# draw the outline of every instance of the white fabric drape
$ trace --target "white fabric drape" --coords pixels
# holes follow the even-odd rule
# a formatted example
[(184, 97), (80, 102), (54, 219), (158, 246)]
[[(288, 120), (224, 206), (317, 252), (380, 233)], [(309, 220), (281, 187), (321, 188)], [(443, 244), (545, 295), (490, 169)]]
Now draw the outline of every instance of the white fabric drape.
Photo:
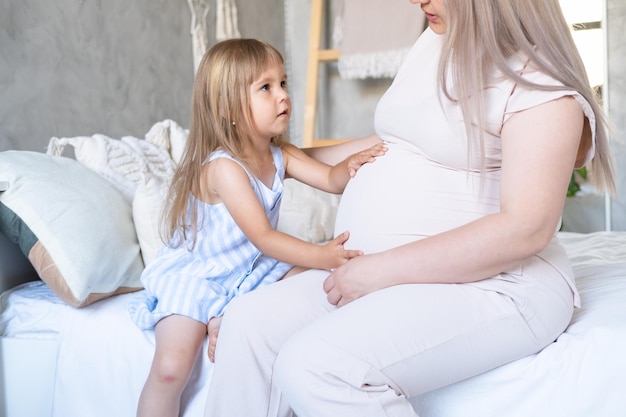
[(217, 41), (233, 38), (237, 38), (241, 36), (238, 29), (237, 10), (235, 0), (217, 0), (216, 36)]
[[(207, 33), (207, 18), (210, 8), (208, 0), (187, 0), (191, 13), (191, 30), (194, 72), (195, 73), (202, 58), (207, 49), (208, 36)], [(216, 39), (219, 41), (231, 38), (236, 38), (241, 36), (238, 28), (237, 11), (235, 0), (216, 0)]]

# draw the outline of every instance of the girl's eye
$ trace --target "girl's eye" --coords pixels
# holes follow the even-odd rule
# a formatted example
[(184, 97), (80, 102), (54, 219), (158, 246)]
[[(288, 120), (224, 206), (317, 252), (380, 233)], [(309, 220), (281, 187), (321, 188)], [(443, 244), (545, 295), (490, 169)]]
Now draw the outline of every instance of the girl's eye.
[(287, 81), (281, 81), (281, 87), (284, 89), (288, 88), (287, 87)]
[(261, 88), (262, 91), (268, 91), (270, 87), (269, 84), (264, 84)]

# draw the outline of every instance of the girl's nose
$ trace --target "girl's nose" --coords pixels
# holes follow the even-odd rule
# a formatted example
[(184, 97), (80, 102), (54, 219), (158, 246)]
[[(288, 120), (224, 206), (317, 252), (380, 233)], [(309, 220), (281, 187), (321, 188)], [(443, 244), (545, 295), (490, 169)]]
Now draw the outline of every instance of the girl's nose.
[(283, 100), (287, 100), (289, 97), (289, 95), (287, 91), (283, 89), (282, 89), (277, 93), (279, 98), (279, 99)]

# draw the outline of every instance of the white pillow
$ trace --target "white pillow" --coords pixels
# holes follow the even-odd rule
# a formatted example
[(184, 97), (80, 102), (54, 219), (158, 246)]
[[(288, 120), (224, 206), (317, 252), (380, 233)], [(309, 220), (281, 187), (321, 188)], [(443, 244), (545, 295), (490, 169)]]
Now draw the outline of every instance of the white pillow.
[(111, 183), (75, 160), (64, 157), (56, 157), (37, 152), (19, 151), (0, 152), (0, 177), (9, 181), (8, 190), (0, 193), (0, 231), (16, 244), (29, 259), (39, 275), (64, 302), (75, 307), (81, 307), (108, 296), (141, 289), (140, 276), (143, 269), (143, 264), (133, 222), (131, 205)]
[(159, 227), (161, 213), (167, 189), (167, 183), (160, 178), (153, 176), (146, 176), (144, 180), (138, 184), (133, 201), (132, 209), (134, 222), (144, 264), (147, 265), (154, 260), (159, 249), (163, 244), (160, 236)]
[(170, 119), (166, 119), (154, 124), (145, 136), (145, 140), (163, 149), (168, 150), (170, 157), (176, 164), (180, 162), (185, 147), (189, 132), (189, 130), (183, 128), (174, 121)]
[(50, 139), (47, 154), (55, 156), (62, 156), (64, 149), (67, 145), (74, 146), (75, 159), (108, 180), (131, 202), (137, 186), (146, 175), (155, 175), (164, 178), (172, 177), (175, 165), (167, 150), (145, 140), (127, 136), (120, 139), (115, 139), (99, 134), (88, 137), (59, 138), (55, 137)]

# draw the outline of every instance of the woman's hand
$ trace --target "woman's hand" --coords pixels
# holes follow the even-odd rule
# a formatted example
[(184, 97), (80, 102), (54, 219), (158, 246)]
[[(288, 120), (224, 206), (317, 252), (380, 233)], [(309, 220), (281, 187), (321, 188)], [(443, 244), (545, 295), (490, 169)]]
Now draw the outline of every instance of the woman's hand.
[(340, 307), (356, 299), (380, 289), (393, 285), (385, 281), (385, 276), (377, 255), (373, 254), (356, 257), (347, 262), (342, 266), (331, 270), (331, 274), (324, 280), (323, 288), (326, 293), (329, 303)]
[(363, 255), (363, 252), (359, 250), (346, 250), (344, 247), (345, 242), (349, 239), (349, 232), (346, 231), (340, 234), (335, 238), (326, 244), (320, 247), (323, 259), (326, 259), (328, 265), (325, 269), (331, 270), (346, 263), (350, 259)]
[(359, 169), (365, 164), (374, 162), (376, 158), (385, 155), (387, 148), (383, 142), (379, 142), (373, 146), (364, 150), (354, 154), (347, 158), (347, 164), (348, 172), (350, 177), (354, 177)]

